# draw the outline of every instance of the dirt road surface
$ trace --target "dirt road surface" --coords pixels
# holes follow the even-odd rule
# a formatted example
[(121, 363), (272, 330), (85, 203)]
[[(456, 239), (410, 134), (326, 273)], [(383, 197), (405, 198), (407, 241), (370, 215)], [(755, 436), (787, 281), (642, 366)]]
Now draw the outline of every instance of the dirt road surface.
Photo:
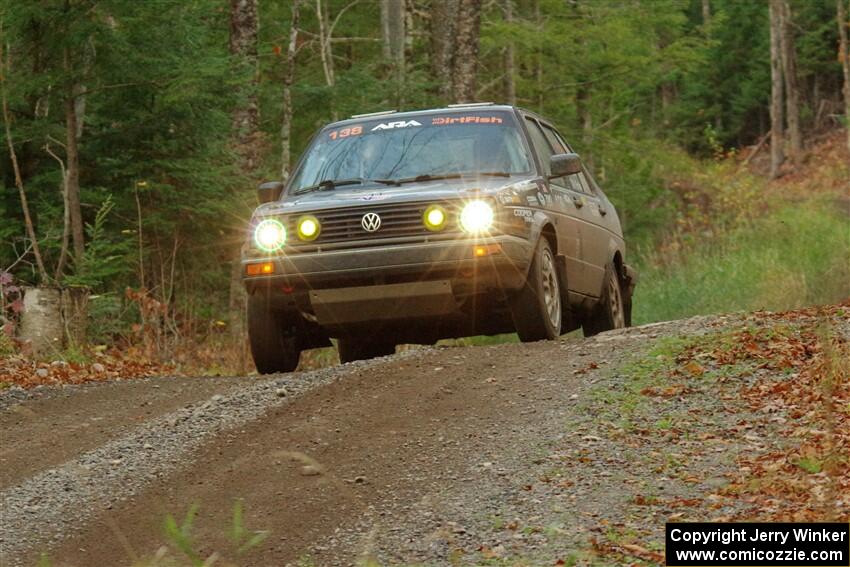
[[(548, 565), (585, 560), (615, 547), (617, 561), (659, 561), (664, 521), (670, 518), (712, 519), (746, 513), (748, 502), (719, 496), (736, 471), (742, 453), (771, 452), (781, 445), (780, 421), (761, 420), (734, 394), (742, 385), (731, 380), (670, 379), (664, 364), (676, 366), (680, 350), (742, 328), (777, 324), (739, 316), (689, 319), (606, 333), (594, 338), (479, 347), (422, 348), (379, 359), (310, 372), (263, 377), (223, 378), (162, 378), (0, 394), (0, 565), (35, 565), (43, 552), (54, 566), (120, 566), (156, 556), (181, 557), (176, 545), (162, 531), (168, 514), (181, 521), (191, 507), (198, 507), (190, 538), (200, 558), (217, 553), (238, 565), (349, 565), (372, 560), (382, 564), (511, 564)], [(240, 554), (229, 539), (235, 502), (242, 501), (246, 529), (268, 531), (262, 543)], [(850, 496), (829, 501), (837, 515), (849, 513)], [(850, 332), (843, 310), (831, 323), (846, 337)], [(761, 375), (751, 372), (739, 379), (750, 385)], [(739, 426), (752, 417), (755, 426)]]

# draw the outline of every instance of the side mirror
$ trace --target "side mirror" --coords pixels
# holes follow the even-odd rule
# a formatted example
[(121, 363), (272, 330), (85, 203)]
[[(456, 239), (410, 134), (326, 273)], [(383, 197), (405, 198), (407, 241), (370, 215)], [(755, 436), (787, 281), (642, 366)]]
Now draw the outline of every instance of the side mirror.
[(567, 153), (552, 155), (550, 159), (550, 171), (553, 178), (579, 173), (583, 170), (579, 155), (574, 153)]
[(283, 183), (279, 181), (274, 181), (272, 182), (266, 182), (259, 185), (257, 192), (258, 199), (261, 204), (272, 202), (278, 200), (284, 187)]

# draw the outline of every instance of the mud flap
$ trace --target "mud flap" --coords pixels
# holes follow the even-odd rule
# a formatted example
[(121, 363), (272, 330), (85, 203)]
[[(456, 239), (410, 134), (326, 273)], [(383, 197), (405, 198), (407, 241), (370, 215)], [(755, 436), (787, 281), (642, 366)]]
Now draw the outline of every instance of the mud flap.
[(580, 327), (580, 323), (574, 312), (573, 308), (570, 302), (569, 292), (568, 277), (566, 266), (566, 256), (562, 254), (558, 254), (555, 258), (556, 266), (561, 285), (560, 286), (562, 313), (561, 334), (567, 333)]
[(632, 301), (633, 295), (638, 279), (638, 273), (633, 267), (623, 264), (623, 291), (625, 315), (625, 323), (628, 328), (632, 325)]

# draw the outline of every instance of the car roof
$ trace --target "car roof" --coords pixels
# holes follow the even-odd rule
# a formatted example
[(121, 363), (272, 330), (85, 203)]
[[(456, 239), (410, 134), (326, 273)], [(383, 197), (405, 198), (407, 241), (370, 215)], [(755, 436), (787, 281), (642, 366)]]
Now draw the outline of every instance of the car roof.
[[(374, 119), (384, 117), (401, 120), (418, 116), (444, 113), (449, 112), (457, 112), (481, 110), (492, 111), (502, 111), (515, 112), (520, 111), (538, 116), (534, 113), (513, 105), (497, 104), (487, 102), (480, 103), (455, 104), (437, 108), (405, 111), (399, 112), (395, 110), (390, 110), (361, 114), (357, 114), (345, 119), (328, 124), (326, 127), (334, 127), (351, 123), (362, 122), (363, 120)], [(544, 117), (538, 117), (542, 120), (548, 122)]]

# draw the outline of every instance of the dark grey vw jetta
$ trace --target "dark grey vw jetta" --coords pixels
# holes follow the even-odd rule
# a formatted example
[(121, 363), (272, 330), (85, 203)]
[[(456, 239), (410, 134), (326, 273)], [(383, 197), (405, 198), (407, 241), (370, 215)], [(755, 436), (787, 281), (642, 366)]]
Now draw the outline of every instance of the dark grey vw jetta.
[(544, 118), (520, 108), (486, 103), (402, 113), (386, 112), (358, 116), (323, 127), (315, 136), (286, 183), (265, 183), (259, 190), (261, 204), (254, 213), (241, 264), (249, 297), (248, 318), (251, 348), (257, 368), (262, 373), (294, 370), (302, 350), (330, 345), (330, 337), (337, 338), (342, 362), (393, 353), (396, 343), (432, 343), (442, 338), (516, 332), (523, 341), (550, 339), (581, 326), (586, 335), (629, 325), (636, 274), (626, 263), (625, 247), (617, 212), (558, 131)]

